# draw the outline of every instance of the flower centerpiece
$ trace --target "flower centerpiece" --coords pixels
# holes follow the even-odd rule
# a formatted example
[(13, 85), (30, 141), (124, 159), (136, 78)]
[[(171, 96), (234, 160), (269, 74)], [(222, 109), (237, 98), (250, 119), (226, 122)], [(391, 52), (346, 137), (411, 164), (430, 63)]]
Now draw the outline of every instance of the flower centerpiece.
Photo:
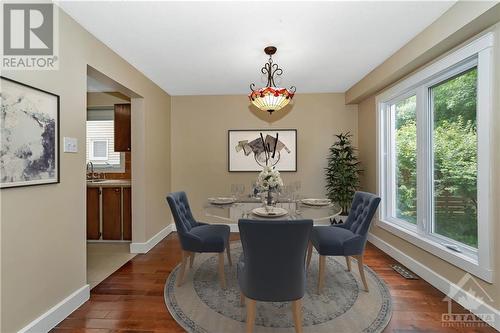
[(272, 205), (273, 201), (273, 194), (276, 195), (281, 187), (283, 186), (283, 182), (280, 175), (279, 171), (275, 170), (275, 167), (265, 166), (258, 176), (257, 181), (257, 185), (260, 193), (266, 193), (267, 195), (266, 199), (267, 205)]

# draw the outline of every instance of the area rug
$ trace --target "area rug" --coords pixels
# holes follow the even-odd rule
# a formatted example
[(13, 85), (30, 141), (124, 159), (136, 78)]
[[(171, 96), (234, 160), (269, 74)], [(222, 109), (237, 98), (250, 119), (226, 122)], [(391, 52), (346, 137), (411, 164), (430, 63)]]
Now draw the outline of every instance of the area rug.
[[(344, 333), (365, 332), (369, 333), (380, 332), (386, 327), (390, 320), (392, 312), (391, 296), (385, 283), (369, 268), (364, 266), (370, 292), (365, 292), (357, 270), (357, 262), (352, 258), (352, 272), (347, 272), (344, 258), (327, 257), (325, 284), (320, 296), (316, 292), (318, 277), (318, 254), (314, 253), (308, 273), (306, 293), (303, 299), (303, 327), (305, 333), (323, 333), (340, 332)], [(171, 272), (165, 284), (164, 295), (168, 310), (176, 321), (189, 333), (245, 332), (246, 307), (240, 305), (240, 296), (237, 279), (236, 264), (242, 253), (241, 243), (235, 241), (231, 246), (233, 266), (225, 265), (226, 289), (221, 289), (217, 273), (217, 254), (197, 254), (192, 270), (186, 269), (185, 283), (180, 287), (175, 286), (179, 271), (179, 265)], [(290, 303), (257, 302), (255, 333), (292, 333), (294, 329)]]

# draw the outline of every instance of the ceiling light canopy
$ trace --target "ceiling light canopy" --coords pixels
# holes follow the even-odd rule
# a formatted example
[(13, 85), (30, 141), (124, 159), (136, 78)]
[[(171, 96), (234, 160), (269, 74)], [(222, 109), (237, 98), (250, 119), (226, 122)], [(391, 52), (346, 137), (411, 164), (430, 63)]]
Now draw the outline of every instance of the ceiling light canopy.
[(274, 79), (274, 76), (282, 76), (283, 71), (277, 64), (273, 63), (272, 55), (276, 53), (277, 48), (273, 46), (269, 46), (264, 49), (265, 54), (269, 55), (269, 60), (261, 69), (262, 74), (267, 74), (267, 83), (266, 87), (255, 89), (255, 85), (253, 82), (250, 86), (251, 92), (248, 97), (252, 103), (261, 110), (269, 112), (271, 114), (275, 111), (279, 110), (286, 106), (292, 100), (296, 90), (296, 86), (293, 86), (289, 89), (276, 87)]

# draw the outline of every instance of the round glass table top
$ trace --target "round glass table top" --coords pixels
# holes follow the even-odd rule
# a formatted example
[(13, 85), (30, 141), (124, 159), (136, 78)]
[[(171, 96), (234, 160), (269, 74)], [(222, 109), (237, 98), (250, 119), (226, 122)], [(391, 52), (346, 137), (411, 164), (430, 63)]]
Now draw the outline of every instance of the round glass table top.
[(269, 220), (273, 219), (278, 220), (288, 220), (309, 219), (313, 220), (316, 224), (322, 224), (329, 225), (331, 219), (340, 214), (342, 210), (338, 205), (333, 203), (325, 206), (313, 206), (305, 204), (300, 201), (284, 201), (276, 203), (276, 207), (282, 208), (287, 211), (286, 215), (280, 216), (274, 216), (262, 217), (257, 215), (252, 212), (255, 208), (264, 207), (260, 199), (244, 198), (246, 199), (237, 199), (236, 202), (228, 204), (214, 204), (207, 202), (204, 206), (205, 215), (211, 217), (224, 221), (236, 222), (240, 219)]

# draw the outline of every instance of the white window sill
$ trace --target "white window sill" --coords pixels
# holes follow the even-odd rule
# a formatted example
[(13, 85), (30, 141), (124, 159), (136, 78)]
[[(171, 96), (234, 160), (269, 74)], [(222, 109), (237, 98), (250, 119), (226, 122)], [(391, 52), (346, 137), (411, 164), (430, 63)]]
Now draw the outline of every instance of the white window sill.
[(493, 271), (489, 268), (480, 266), (477, 258), (472, 258), (462, 253), (458, 253), (449, 249), (444, 246), (429, 239), (423, 237), (416, 232), (383, 220), (378, 220), (377, 225), (387, 231), (428, 252), (436, 256), (441, 259), (446, 261), (471, 274), (476, 276), (489, 283), (493, 283)]

